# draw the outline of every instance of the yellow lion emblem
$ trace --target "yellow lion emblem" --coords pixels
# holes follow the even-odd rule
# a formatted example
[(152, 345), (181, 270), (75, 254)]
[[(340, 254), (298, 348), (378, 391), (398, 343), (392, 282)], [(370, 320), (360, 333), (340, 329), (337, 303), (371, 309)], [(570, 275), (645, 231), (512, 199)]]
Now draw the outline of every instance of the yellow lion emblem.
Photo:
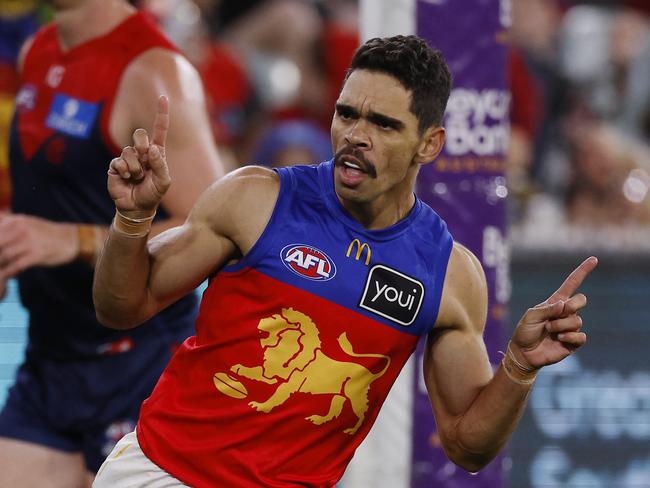
[[(260, 340), (264, 353), (263, 365), (250, 367), (238, 364), (231, 367), (231, 371), (241, 377), (270, 384), (279, 385), (270, 398), (263, 402), (249, 402), (250, 406), (258, 411), (268, 413), (274, 408), (282, 404), (294, 393), (324, 394), (333, 395), (327, 415), (313, 415), (305, 418), (317, 426), (339, 417), (347, 399), (358, 420), (355, 425), (343, 431), (351, 436), (359, 429), (363, 422), (368, 408), (368, 393), (371, 383), (383, 375), (390, 365), (390, 357), (378, 354), (356, 354), (344, 333), (337, 339), (341, 348), (350, 357), (369, 357), (385, 359), (386, 363), (383, 369), (375, 374), (363, 366), (352, 361), (338, 361), (325, 355), (321, 349), (318, 329), (310, 317), (289, 307), (278, 314), (259, 320), (258, 329), (266, 335)], [(229, 394), (216, 383), (217, 388), (225, 394)]]

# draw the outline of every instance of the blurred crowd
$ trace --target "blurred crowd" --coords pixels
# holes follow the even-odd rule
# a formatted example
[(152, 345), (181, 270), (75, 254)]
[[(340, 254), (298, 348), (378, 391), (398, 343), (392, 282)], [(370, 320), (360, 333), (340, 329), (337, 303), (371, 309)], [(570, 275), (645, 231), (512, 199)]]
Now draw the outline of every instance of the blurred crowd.
[[(650, 1), (512, 0), (512, 27), (510, 35), (510, 76), (512, 92), (511, 134), (508, 158), (511, 233), (515, 246), (535, 248), (559, 248), (585, 244), (633, 250), (650, 248)], [(321, 161), (331, 157), (328, 129), (335, 100), (349, 62), (359, 42), (358, 0), (141, 0), (134, 3), (154, 16), (170, 37), (197, 67), (204, 81), (215, 138), (230, 168), (249, 163), (272, 165)], [(38, 0), (3, 0), (0, 4), (0, 172), (0, 207), (7, 205), (6, 140), (16, 78), (11, 71), (19, 43), (47, 18), (47, 10)]]
[(154, 15), (172, 40), (199, 69), (205, 84), (214, 133), (218, 144), (235, 166), (244, 163), (275, 165), (321, 161), (330, 158), (329, 128), (334, 104), (347, 67), (359, 42), (357, 4), (356, 0), (241, 0), (237, 1), (199, 0), (141, 0), (136, 4)]
[(511, 234), (515, 245), (531, 248), (564, 248), (587, 246), (611, 250), (637, 250), (650, 248), (650, 43), (650, 2), (616, 1), (582, 2), (562, 0), (513, 0), (513, 22), (511, 33), (512, 126), (508, 170), (511, 200)]
[[(229, 169), (245, 164), (281, 165), (324, 161), (331, 157), (329, 129), (334, 104), (348, 65), (359, 42), (357, 0), (135, 0), (130, 2), (153, 16), (172, 41), (198, 69), (204, 83), (213, 133), (224, 161)], [(6, 136), (10, 122), (17, 81), (14, 67), (20, 44), (52, 16), (45, 0), (1, 0), (0, 7), (0, 146), (0, 208), (8, 206), (7, 149)]]

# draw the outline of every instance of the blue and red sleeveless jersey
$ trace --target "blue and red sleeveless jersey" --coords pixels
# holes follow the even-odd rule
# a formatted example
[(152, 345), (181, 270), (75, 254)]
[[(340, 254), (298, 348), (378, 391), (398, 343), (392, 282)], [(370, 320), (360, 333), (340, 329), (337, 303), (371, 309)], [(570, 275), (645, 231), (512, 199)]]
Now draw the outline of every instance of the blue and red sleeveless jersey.
[[(109, 123), (112, 108), (124, 70), (137, 56), (152, 48), (175, 49), (146, 15), (136, 12), (110, 32), (66, 51), (61, 48), (55, 23), (48, 24), (37, 33), (25, 57), (10, 135), (10, 166), (12, 182), (12, 212), (36, 216), (57, 222), (89, 223), (109, 226), (116, 208), (106, 189), (108, 163), (121, 152), (109, 135)], [(92, 268), (83, 263), (74, 262), (67, 265), (51, 268), (37, 267), (26, 270), (19, 277), (21, 300), (30, 313), (29, 347), (49, 356), (91, 355), (115, 352), (112, 348), (126, 348), (125, 333), (108, 330), (96, 321), (92, 300)], [(189, 332), (187, 322), (192, 322), (197, 300), (191, 295), (153, 320), (153, 326), (129, 333), (132, 337), (152, 332), (179, 335), (179, 327)]]
[(394, 380), (421, 337), (429, 332), (436, 321), (452, 239), (443, 220), (418, 198), (407, 218), (383, 230), (367, 230), (344, 210), (334, 191), (333, 162), (277, 170), (281, 179), (280, 192), (270, 222), (250, 252), (236, 264), (227, 266), (214, 276), (203, 296), (195, 335), (179, 348), (149, 399), (143, 403), (137, 434), (144, 453), (154, 462), (190, 486), (283, 487), (295, 486), (332, 487), (341, 477), (354, 452), (371, 427)]

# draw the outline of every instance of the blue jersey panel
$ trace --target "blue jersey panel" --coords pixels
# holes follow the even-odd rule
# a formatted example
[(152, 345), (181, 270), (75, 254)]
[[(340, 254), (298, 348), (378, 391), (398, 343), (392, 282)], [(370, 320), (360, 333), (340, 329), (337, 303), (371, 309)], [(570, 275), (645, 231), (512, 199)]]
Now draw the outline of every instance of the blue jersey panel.
[(336, 196), (333, 181), (333, 163), (330, 161), (317, 166), (300, 166), (277, 169), (281, 179), (280, 194), (269, 225), (249, 254), (237, 264), (227, 267), (224, 271), (237, 271), (250, 266), (271, 277), (337, 303), (386, 325), (414, 335), (426, 334), (434, 324), (437, 316), (445, 273), (453, 241), (444, 221), (429, 207), (418, 199), (410, 212), (404, 219), (392, 226), (381, 230), (367, 230), (347, 213)]

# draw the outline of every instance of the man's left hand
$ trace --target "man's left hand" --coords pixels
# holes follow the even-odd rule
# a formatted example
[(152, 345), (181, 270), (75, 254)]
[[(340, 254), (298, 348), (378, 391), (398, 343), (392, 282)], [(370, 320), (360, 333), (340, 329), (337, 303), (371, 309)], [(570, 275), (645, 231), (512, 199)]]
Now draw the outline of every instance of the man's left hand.
[(587, 305), (587, 297), (580, 293), (573, 295), (588, 275), (598, 264), (597, 258), (591, 257), (581, 263), (566, 279), (557, 291), (552, 294), (548, 299), (527, 311), (520, 321), (512, 337), (510, 346), (515, 357), (521, 364), (532, 369), (536, 369), (559, 362), (585, 343), (587, 339), (586, 334), (582, 330), (582, 319), (577, 313)]

